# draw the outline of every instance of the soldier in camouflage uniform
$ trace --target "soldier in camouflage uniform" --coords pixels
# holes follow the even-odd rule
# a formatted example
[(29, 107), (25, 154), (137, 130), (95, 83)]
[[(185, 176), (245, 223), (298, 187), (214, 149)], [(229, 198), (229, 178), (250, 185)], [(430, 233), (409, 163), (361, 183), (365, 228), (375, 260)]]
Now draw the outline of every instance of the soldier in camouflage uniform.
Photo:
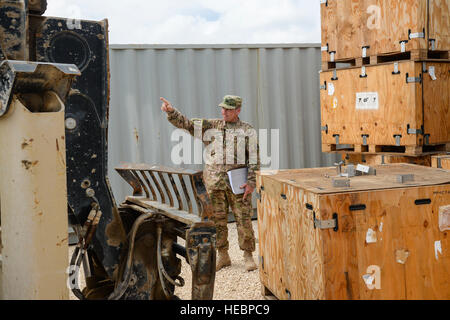
[[(166, 99), (162, 98), (162, 110), (168, 114), (168, 119), (175, 127), (187, 130), (193, 136), (202, 140), (206, 146), (216, 142), (215, 149), (210, 154), (212, 158), (206, 160), (204, 171), (204, 182), (213, 207), (213, 218), (217, 231), (217, 239), (216, 244), (219, 255), (216, 270), (231, 265), (231, 260), (228, 253), (229, 245), (228, 241), (227, 214), (230, 206), (236, 220), (240, 250), (244, 251), (245, 268), (249, 271), (257, 269), (252, 254), (255, 250), (255, 238), (251, 220), (252, 214), (252, 193), (256, 186), (256, 176), (255, 171), (259, 169), (260, 164), (256, 133), (251, 125), (238, 119), (242, 104), (241, 97), (227, 95), (219, 106), (222, 110), (222, 119), (194, 119), (190, 120), (173, 107)], [(234, 194), (227, 174), (229, 170), (248, 167), (247, 183), (239, 187), (245, 190), (243, 194)], [(214, 135), (214, 139), (206, 137), (211, 131)], [(236, 138), (237, 142), (235, 147), (233, 134)], [(228, 145), (227, 153), (227, 139), (232, 139)]]

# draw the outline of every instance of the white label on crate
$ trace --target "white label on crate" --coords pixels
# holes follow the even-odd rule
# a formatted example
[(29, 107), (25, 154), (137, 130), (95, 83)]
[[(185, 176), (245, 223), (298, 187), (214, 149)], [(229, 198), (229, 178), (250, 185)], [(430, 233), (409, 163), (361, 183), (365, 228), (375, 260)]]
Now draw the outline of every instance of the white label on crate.
[(435, 249), (435, 257), (437, 261), (438, 259), (438, 254), (439, 252), (442, 256), (442, 250), (441, 241), (435, 241), (434, 245)]
[(330, 96), (334, 95), (335, 89), (334, 84), (330, 82), (329, 84), (328, 82), (328, 95)]
[(360, 164), (358, 164), (356, 168), (357, 171), (360, 171), (365, 173), (369, 173), (370, 169), (370, 167), (369, 166), (365, 166)]
[(369, 228), (366, 234), (366, 243), (368, 244), (372, 243), (376, 243), (377, 241), (377, 235), (375, 231), (373, 229)]
[(428, 71), (430, 76), (433, 81), (437, 80), (437, 78), (435, 74), (435, 67), (433, 66), (429, 66), (429, 70)]
[(407, 259), (409, 256), (409, 251), (404, 249), (400, 249), (402, 250), (397, 250), (395, 254), (396, 256), (396, 262), (400, 264), (406, 264)]
[(360, 92), (356, 93), (356, 109), (359, 110), (378, 110), (379, 108), (379, 103), (378, 92)]
[(441, 232), (445, 232), (444, 231), (450, 230), (450, 205), (446, 205), (448, 206), (443, 206), (439, 208), (439, 228)]

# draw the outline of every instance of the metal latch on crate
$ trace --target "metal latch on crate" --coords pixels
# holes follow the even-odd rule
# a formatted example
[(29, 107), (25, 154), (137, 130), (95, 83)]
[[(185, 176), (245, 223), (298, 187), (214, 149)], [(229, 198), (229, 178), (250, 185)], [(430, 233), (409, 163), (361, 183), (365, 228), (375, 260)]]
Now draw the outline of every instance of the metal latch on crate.
[(363, 135), (362, 134), (363, 141), (363, 145), (366, 146), (367, 146), (367, 138), (370, 136), (367, 134)]
[(398, 61), (397, 63), (396, 61), (394, 64), (394, 71), (391, 73), (395, 75), (400, 74), (399, 67)]
[(322, 46), (321, 49), (322, 52), (328, 52), (329, 49), (328, 42), (326, 46)]
[(436, 40), (434, 39), (429, 39), (430, 45), (430, 49), (431, 51), (435, 51), (436, 49)]
[(333, 71), (333, 77), (330, 79), (334, 81), (338, 80), (337, 74), (337, 70), (335, 68)]
[(425, 38), (425, 31), (421, 32), (411, 33), (411, 30), (408, 31), (409, 35), (409, 39), (424, 38)]
[(256, 192), (256, 198), (259, 200), (261, 200), (261, 196), (263, 191), (264, 191), (264, 186), (262, 186), (261, 185), (260, 190), (259, 192)]
[(401, 141), (402, 135), (394, 135), (395, 141), (396, 146), (400, 146), (401, 145)]
[(408, 129), (408, 134), (423, 134), (422, 130), (420, 129)]
[(414, 181), (414, 174), (401, 174), (397, 175), (397, 182), (401, 184), (408, 182), (410, 182)]
[(406, 77), (406, 82), (409, 83), (420, 83), (422, 82), (422, 78), (421, 76), (417, 77), (409, 77), (409, 75), (407, 72)]
[(365, 78), (367, 77), (366, 68), (367, 67), (363, 66), (361, 68), (361, 73), (359, 77), (361, 78)]
[(406, 43), (408, 43), (408, 40), (404, 40), (399, 42), (401, 46), (401, 50), (402, 54), (404, 52), (406, 52)]
[(327, 88), (327, 84), (325, 80), (323, 85), (320, 85), (320, 90), (326, 90)]
[(333, 135), (333, 137), (334, 137), (336, 141), (335, 140), (336, 144), (337, 145), (341, 144), (339, 142), (339, 137), (341, 137), (337, 134)]
[(330, 62), (334, 62), (335, 61), (335, 57), (336, 51), (332, 51), (328, 53), (330, 53)]
[(322, 230), (325, 229), (333, 229), (333, 231), (337, 232), (338, 230), (338, 217), (337, 213), (334, 213), (333, 215), (333, 219), (329, 220), (317, 220), (315, 214), (315, 212), (313, 212), (314, 229), (315, 228), (317, 228)]
[[(346, 178), (334, 178), (332, 179), (333, 187), (338, 188), (350, 188), (350, 179)], [(345, 175), (341, 173), (340, 176), (341, 176)]]
[(325, 4), (327, 7), (328, 3), (328, 0), (320, 0), (320, 4)]
[(326, 126), (321, 126), (321, 131), (326, 131), (324, 132), (328, 133), (328, 125), (324, 125)]
[(362, 57), (365, 58), (367, 57), (367, 49), (371, 48), (369, 47), (371, 46), (365, 46), (363, 47), (362, 48)]
[(424, 134), (423, 126), (421, 129), (414, 129), (410, 128), (410, 126), (408, 123), (407, 128), (407, 133), (410, 134), (415, 134), (420, 135)]

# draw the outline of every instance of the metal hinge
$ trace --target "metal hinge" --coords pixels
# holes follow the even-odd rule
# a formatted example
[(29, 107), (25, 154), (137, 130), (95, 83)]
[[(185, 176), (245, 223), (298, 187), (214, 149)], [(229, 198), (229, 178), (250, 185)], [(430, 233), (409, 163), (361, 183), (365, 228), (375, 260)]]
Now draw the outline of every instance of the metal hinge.
[(326, 126), (321, 126), (321, 131), (326, 131), (324, 132), (328, 133), (328, 125), (324, 125)]
[(321, 46), (321, 51), (324, 52), (328, 52), (329, 48), (328, 42), (327, 45), (322, 47)]
[(338, 217), (337, 213), (334, 213), (333, 215), (333, 219), (329, 220), (317, 220), (315, 214), (315, 212), (313, 212), (314, 229), (315, 228), (317, 228), (322, 230), (325, 229), (333, 229), (336, 233), (338, 230)]
[(326, 90), (327, 88), (327, 84), (325, 80), (323, 85), (320, 85), (320, 90)]
[(320, 0), (320, 4), (325, 4), (327, 7), (328, 3), (328, 0)]
[(257, 192), (256, 193), (256, 198), (259, 200), (261, 200), (261, 193)]

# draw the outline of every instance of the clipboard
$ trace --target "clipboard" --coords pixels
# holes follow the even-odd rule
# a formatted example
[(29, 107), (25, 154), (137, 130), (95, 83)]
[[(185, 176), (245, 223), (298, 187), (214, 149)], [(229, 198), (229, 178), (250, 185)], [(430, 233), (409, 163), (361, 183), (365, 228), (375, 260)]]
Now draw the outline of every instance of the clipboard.
[(243, 189), (239, 188), (246, 183), (247, 183), (248, 169), (247, 167), (243, 167), (241, 168), (234, 169), (227, 171), (227, 174), (229, 179), (230, 185), (234, 194), (242, 194), (246, 191)]

